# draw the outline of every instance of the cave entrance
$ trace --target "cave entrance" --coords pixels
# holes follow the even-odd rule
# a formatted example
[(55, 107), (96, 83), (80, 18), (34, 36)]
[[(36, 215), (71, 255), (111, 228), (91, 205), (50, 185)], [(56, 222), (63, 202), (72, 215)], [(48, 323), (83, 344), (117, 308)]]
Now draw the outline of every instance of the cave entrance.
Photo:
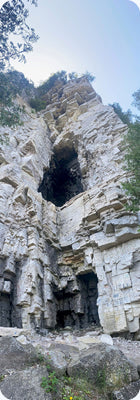
[(61, 207), (63, 205), (69, 200), (76, 195), (83, 192), (83, 187), (81, 181), (81, 176), (80, 167), (77, 154), (74, 149), (65, 148), (59, 152), (55, 152), (51, 159), (50, 167), (44, 174), (42, 182), (39, 187), (37, 191), (41, 192), (44, 199), (53, 203), (57, 206)]
[(60, 291), (54, 293), (56, 300), (57, 313), (56, 318), (57, 328), (65, 328), (67, 325), (75, 329), (83, 329), (91, 326), (92, 325), (99, 325), (99, 320), (97, 302), (98, 292), (97, 285), (98, 281), (97, 277), (95, 273), (91, 272), (91, 273), (80, 275), (77, 278), (78, 289), (76, 293), (73, 290), (72, 284), (67, 286), (66, 288)]

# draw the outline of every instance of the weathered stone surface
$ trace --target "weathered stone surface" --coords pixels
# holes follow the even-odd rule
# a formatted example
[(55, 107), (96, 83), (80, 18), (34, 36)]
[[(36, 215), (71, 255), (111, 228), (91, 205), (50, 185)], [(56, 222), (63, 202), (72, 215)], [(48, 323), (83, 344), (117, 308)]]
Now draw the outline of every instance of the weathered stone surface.
[(34, 349), (32, 345), (30, 343), (26, 346), (25, 346), (18, 342), (15, 338), (7, 337), (1, 337), (0, 340), (0, 357), (1, 361), (0, 366), (0, 375), (3, 375), (9, 373), (13, 370), (22, 370), (26, 368), (27, 366), (35, 364), (38, 360), (37, 353)]
[[(47, 377), (47, 371), (46, 367), (42, 367), (36, 366), (37, 367), (32, 367), (16, 373), (11, 374), (11, 375), (6, 377), (0, 385), (1, 390), (3, 395), (6, 396), (6, 399), (15, 400), (23, 399), (24, 400), (38, 400), (36, 399), (45, 400), (51, 400), (52, 398), (51, 394), (49, 393), (46, 394), (44, 390), (41, 387), (42, 377), (45, 376)], [(2, 400), (4, 400), (3, 397)]]
[(112, 395), (112, 399), (115, 400), (139, 400), (140, 396), (140, 390), (138, 394), (138, 390), (140, 389), (140, 381), (138, 381), (130, 384), (126, 387), (118, 391), (114, 391), (114, 393)]
[(95, 384), (98, 380), (99, 376), (105, 380), (106, 389), (108, 390), (112, 388), (116, 388), (119, 386), (123, 386), (123, 384), (128, 383), (132, 381), (138, 380), (138, 376), (137, 369), (134, 364), (129, 363), (129, 362), (124, 356), (121, 352), (111, 346), (103, 344), (94, 344), (90, 350), (83, 350), (82, 354), (76, 360), (72, 360), (69, 364), (67, 370), (69, 376), (79, 376), (83, 377), (85, 376)]
[[(129, 331), (133, 333), (139, 332), (140, 302), (139, 280), (140, 252), (140, 233), (138, 229), (140, 222), (140, 216), (126, 211), (124, 207), (126, 199), (120, 183), (126, 178), (123, 166), (122, 136), (127, 132), (127, 127), (120, 120), (111, 107), (103, 105), (100, 98), (86, 79), (69, 82), (65, 85), (60, 84), (46, 94), (47, 108), (39, 115), (33, 115), (28, 107), (24, 120), (24, 124), (15, 129), (1, 127), (1, 135), (4, 141), (0, 143), (0, 178), (1, 182), (0, 193), (0, 302), (1, 306), (0, 325), (7, 327), (30, 328), (41, 329), (70, 326), (78, 329), (88, 325), (100, 323), (106, 333)], [(37, 193), (47, 172), (49, 179), (47, 190)], [(47, 202), (43, 197), (48, 189), (52, 192)], [(51, 181), (59, 178), (59, 183), (52, 186)], [(55, 204), (63, 204), (56, 208)]]

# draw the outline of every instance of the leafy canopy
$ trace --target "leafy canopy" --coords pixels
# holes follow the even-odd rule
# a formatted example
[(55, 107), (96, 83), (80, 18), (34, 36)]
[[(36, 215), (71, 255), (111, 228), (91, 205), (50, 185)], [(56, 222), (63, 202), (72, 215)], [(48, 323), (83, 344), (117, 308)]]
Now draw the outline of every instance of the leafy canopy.
[(37, 5), (37, 0), (25, 0), (25, 2), (22, 0), (12, 0), (5, 2), (0, 10), (0, 70), (2, 71), (5, 67), (9, 66), (11, 59), (18, 59), (18, 61), (25, 61), (25, 54), (29, 52), (33, 49), (33, 44), (37, 41), (38, 37), (35, 33), (34, 29), (30, 27), (27, 23), (27, 18), (29, 14), (28, 10), (24, 3), (29, 1), (33, 4)]
[(115, 102), (116, 103), (110, 104), (108, 105), (112, 106), (115, 112), (119, 117), (122, 121), (123, 122), (128, 125), (132, 122), (132, 114), (131, 110), (128, 110), (125, 112), (124, 113), (119, 103)]

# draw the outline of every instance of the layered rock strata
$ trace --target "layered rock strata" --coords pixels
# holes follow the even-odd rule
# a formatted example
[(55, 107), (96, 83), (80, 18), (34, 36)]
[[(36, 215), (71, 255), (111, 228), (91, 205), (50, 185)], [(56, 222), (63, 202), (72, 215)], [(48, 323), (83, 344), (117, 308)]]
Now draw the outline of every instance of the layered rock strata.
[(27, 105), (22, 125), (16, 128), (1, 128), (0, 177), (0, 294), (0, 325), (28, 328), (49, 328), (71, 326), (75, 328), (83, 328), (91, 324), (101, 324), (107, 333), (130, 331), (134, 333), (139, 331), (140, 306), (140, 250), (139, 213), (135, 214), (126, 211), (124, 207), (126, 200), (121, 184), (127, 177), (123, 164), (124, 156), (122, 148), (122, 141), (127, 129), (110, 106), (104, 106), (100, 98), (86, 79), (82, 78), (63, 85), (59, 83), (46, 95), (47, 105), (45, 111), (35, 116)]

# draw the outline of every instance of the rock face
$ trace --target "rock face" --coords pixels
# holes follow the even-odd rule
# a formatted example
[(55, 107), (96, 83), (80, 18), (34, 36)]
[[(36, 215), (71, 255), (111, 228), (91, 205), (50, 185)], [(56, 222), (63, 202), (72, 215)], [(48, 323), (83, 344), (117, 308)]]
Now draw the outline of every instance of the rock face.
[(87, 80), (83, 78), (69, 82), (65, 85), (58, 84), (46, 94), (47, 104), (46, 110), (36, 116), (27, 105), (23, 125), (13, 129), (1, 127), (0, 160), (0, 280), (0, 325), (5, 327), (14, 326), (26, 328), (49, 328), (71, 326), (78, 329), (100, 322), (106, 333), (130, 331), (139, 332), (140, 302), (139, 282), (140, 278), (140, 249), (139, 214), (128, 213), (123, 206), (126, 201), (121, 185), (126, 173), (123, 168), (123, 159), (122, 140), (128, 128), (120, 120), (111, 107), (103, 105), (101, 100)]

